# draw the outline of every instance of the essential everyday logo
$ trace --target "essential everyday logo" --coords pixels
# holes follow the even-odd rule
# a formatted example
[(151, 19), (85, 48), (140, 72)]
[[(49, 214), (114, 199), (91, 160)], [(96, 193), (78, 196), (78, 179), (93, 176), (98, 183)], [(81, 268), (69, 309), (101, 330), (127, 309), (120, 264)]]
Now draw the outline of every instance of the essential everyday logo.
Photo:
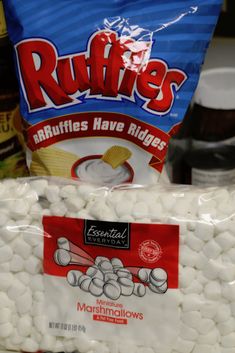
[(123, 223), (107, 222), (103, 221), (85, 220), (84, 223), (85, 224), (84, 229), (84, 243), (88, 245), (96, 245), (100, 246), (116, 248), (121, 249), (130, 249), (130, 238), (129, 223)]
[(81, 103), (78, 96), (85, 95), (85, 99), (93, 98), (119, 101), (123, 98), (128, 99), (134, 102), (136, 93), (143, 101), (143, 109), (157, 115), (167, 114), (171, 110), (176, 93), (187, 79), (187, 75), (181, 70), (174, 68), (169, 68), (166, 62), (158, 59), (150, 59), (151, 48), (152, 42), (137, 41), (129, 37), (121, 36), (111, 30), (101, 30), (93, 34), (88, 41), (87, 51), (65, 56), (59, 56), (56, 48), (53, 43), (44, 39), (36, 38), (24, 40), (16, 45), (18, 67), (25, 98), (30, 112), (42, 110), (54, 107), (58, 108)]

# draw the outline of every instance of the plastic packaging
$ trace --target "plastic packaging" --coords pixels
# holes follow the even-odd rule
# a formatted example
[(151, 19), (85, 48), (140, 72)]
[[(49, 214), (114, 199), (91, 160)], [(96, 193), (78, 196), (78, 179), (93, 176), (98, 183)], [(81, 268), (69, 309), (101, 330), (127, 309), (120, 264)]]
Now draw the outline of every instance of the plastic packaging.
[[(147, 187), (121, 185), (111, 189), (59, 179), (31, 178), (33, 179), (3, 180), (0, 185), (0, 349), (31, 351), (43, 350), (56, 352), (77, 350), (81, 352), (114, 353), (134, 352), (139, 353), (233, 353), (235, 349), (235, 188), (203, 188), (159, 185)], [(140, 268), (128, 266), (134, 253), (138, 261), (147, 264)], [(77, 304), (77, 313), (70, 298), (74, 297)], [(62, 321), (50, 322), (54, 317), (62, 317)], [(155, 315), (157, 309), (159, 314), (151, 321), (152, 311)], [(56, 336), (56, 329), (64, 333)], [(127, 331), (129, 340), (125, 341)], [(55, 254), (52, 258), (47, 254)]]
[(32, 175), (47, 175), (71, 177), (87, 182), (99, 182), (111, 186), (127, 182), (150, 184), (157, 181), (163, 166), (170, 137), (175, 134), (183, 118), (197, 84), (201, 65), (221, 8), (221, 0), (161, 0), (155, 1), (147, 0), (127, 1), (123, 0), (95, 1), (73, 0), (68, 3), (64, 0), (44, 1), (41, 7), (33, 0), (20, 1), (14, 0), (4, 1), (9, 33), (15, 47), (17, 68), (21, 92), (21, 111), (25, 122), (28, 166)]

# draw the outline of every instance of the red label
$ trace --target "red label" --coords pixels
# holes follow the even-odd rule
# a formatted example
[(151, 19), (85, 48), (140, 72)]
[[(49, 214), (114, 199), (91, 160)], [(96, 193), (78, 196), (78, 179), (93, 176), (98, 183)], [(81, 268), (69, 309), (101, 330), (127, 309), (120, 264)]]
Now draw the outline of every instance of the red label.
[(169, 68), (166, 62), (158, 59), (149, 59), (151, 48), (151, 42), (137, 41), (128, 37), (121, 37), (115, 32), (108, 30), (102, 30), (93, 34), (89, 39), (86, 51), (64, 56), (59, 56), (57, 49), (50, 41), (39, 38), (23, 40), (16, 47), (19, 69), (26, 99), (30, 111), (35, 111), (52, 107), (66, 106), (79, 103), (79, 96), (87, 92), (86, 98), (91, 98), (119, 100), (123, 98), (135, 99), (135, 93), (143, 100), (143, 110), (160, 115), (166, 114), (170, 111), (174, 101), (175, 95), (188, 77), (181, 69)]
[(88, 137), (110, 137), (123, 139), (133, 143), (152, 155), (156, 159), (151, 159), (149, 165), (157, 170), (161, 171), (169, 140), (170, 135), (155, 127), (140, 121), (130, 116), (123, 114), (104, 112), (95, 113), (91, 112), (84, 113), (73, 114), (62, 117), (53, 118), (36, 124), (28, 129), (28, 147), (33, 151), (38, 149), (47, 147), (58, 142), (65, 140)]
[[(135, 282), (141, 282), (139, 274), (140, 269), (162, 269), (167, 275), (167, 288), (178, 288), (179, 237), (179, 226), (173, 225), (131, 223), (105, 222), (50, 216), (43, 217), (44, 235), (44, 272), (49, 275), (66, 277), (70, 270), (78, 270), (85, 273), (88, 268), (93, 266), (97, 257), (104, 257), (109, 259), (118, 258), (122, 263), (124, 268), (131, 272)], [(159, 279), (153, 279), (155, 282)]]

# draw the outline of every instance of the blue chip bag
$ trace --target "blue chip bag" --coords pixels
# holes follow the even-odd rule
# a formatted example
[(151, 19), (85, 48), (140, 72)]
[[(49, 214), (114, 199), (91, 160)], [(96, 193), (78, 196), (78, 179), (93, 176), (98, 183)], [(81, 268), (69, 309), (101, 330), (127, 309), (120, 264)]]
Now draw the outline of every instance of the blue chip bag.
[(221, 6), (221, 0), (111, 0), (107, 1), (101, 0), (40, 0), (4, 0), (9, 35), (15, 47), (15, 56), (21, 94), (21, 112), (24, 119), (28, 154), (28, 164), (32, 175), (51, 175), (77, 178), (83, 181), (112, 186), (121, 183), (151, 184), (157, 181), (163, 166), (169, 140), (179, 127), (189, 104), (198, 81), (200, 68), (215, 26)]

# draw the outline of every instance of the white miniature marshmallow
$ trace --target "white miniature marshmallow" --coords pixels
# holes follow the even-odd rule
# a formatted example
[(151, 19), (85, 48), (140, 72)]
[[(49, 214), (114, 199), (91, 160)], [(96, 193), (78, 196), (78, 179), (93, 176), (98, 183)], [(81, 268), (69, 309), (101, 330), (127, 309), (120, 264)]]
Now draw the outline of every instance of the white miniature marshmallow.
[(145, 288), (144, 284), (140, 283), (134, 283), (134, 285), (133, 294), (137, 296), (138, 297), (143, 297), (146, 293), (146, 286)]
[(14, 329), (9, 338), (11, 340), (12, 344), (19, 346), (22, 343), (24, 339), (24, 337), (20, 335), (19, 334), (17, 330), (18, 329)]
[(24, 342), (21, 345), (21, 350), (27, 352), (37, 352), (39, 348), (39, 344), (34, 340), (31, 338), (26, 338)]
[(89, 278), (84, 278), (84, 279), (80, 281), (80, 287), (83, 291), (88, 292), (90, 291), (90, 285), (92, 280), (89, 276)]
[(30, 183), (32, 189), (36, 191), (36, 192), (39, 197), (44, 195), (45, 193), (45, 189), (46, 189), (48, 185), (48, 181), (45, 179), (37, 179), (35, 180), (31, 180)]
[(0, 273), (0, 291), (7, 291), (7, 290), (12, 284), (14, 280), (14, 276), (10, 273)]
[(132, 280), (132, 276), (131, 272), (128, 269), (124, 268), (120, 268), (122, 269), (118, 269), (114, 272), (119, 276), (117, 277), (123, 278), (127, 278), (131, 280)]
[(59, 197), (60, 189), (57, 185), (49, 185), (45, 188), (44, 192), (47, 199), (50, 203), (52, 203), (59, 202), (60, 200), (60, 195)]
[(196, 293), (196, 294), (200, 294), (203, 290), (203, 288), (204, 286), (195, 279), (187, 288), (182, 288), (182, 292), (185, 294)]
[(149, 214), (148, 207), (146, 204), (146, 202), (139, 202), (135, 203), (132, 209), (132, 213), (131, 214), (134, 218), (138, 219), (142, 219), (143, 218), (148, 217)]
[(15, 274), (15, 278), (16, 278), (22, 282), (23, 284), (27, 286), (30, 285), (31, 280), (33, 280), (33, 278), (29, 273), (22, 271), (24, 272), (20, 272)]
[(69, 211), (77, 212), (82, 210), (83, 209), (85, 205), (85, 202), (81, 197), (75, 196), (74, 195), (65, 200), (65, 204)]
[(215, 280), (217, 278), (220, 271), (223, 266), (221, 266), (223, 265), (216, 260), (210, 259), (209, 260), (206, 266), (204, 267), (203, 272), (204, 276), (208, 279), (211, 280)]
[(87, 275), (93, 278), (93, 277), (98, 278), (102, 280), (104, 279), (104, 273), (100, 270), (99, 269), (96, 265), (89, 267), (86, 272), (86, 276)]
[(218, 277), (219, 277), (221, 281), (230, 282), (231, 282), (235, 281), (235, 264), (231, 264), (229, 263), (222, 267), (221, 267), (218, 273)]
[(42, 339), (40, 343), (40, 349), (44, 351), (48, 349), (49, 351), (53, 351), (56, 344), (56, 337), (46, 334), (45, 333), (42, 337)]
[(201, 344), (204, 344), (215, 345), (218, 341), (220, 337), (220, 335), (217, 329), (215, 328), (214, 328), (206, 334), (199, 335), (197, 339), (197, 342)]
[(151, 291), (155, 293), (162, 294), (164, 294), (167, 290), (167, 282), (164, 283), (164, 284), (160, 286), (156, 286), (150, 283), (149, 282), (149, 286), (148, 286)]
[(197, 253), (187, 246), (186, 245), (182, 245), (180, 248), (180, 263), (183, 265), (191, 267), (194, 267), (197, 262)]
[(233, 332), (221, 337), (221, 342), (222, 346), (227, 347), (233, 347), (234, 350), (235, 348), (235, 332)]
[(208, 241), (212, 239), (214, 234), (214, 228), (212, 224), (204, 222), (196, 222), (195, 227), (195, 234), (196, 238), (198, 238), (204, 241)]
[(46, 316), (44, 315), (38, 315), (40, 316), (35, 316), (33, 319), (34, 324), (39, 333), (44, 334), (42, 335), (46, 334), (46, 326), (47, 328), (46, 321)]
[(0, 338), (6, 338), (10, 336), (13, 330), (13, 326), (10, 322), (7, 322), (0, 324)]
[(217, 312), (214, 318), (214, 319), (216, 322), (220, 322), (227, 321), (231, 316), (231, 312), (230, 305), (222, 303), (222, 304), (219, 305)]
[(205, 318), (200, 321), (200, 325), (197, 327), (197, 331), (201, 334), (206, 334), (210, 331), (215, 327), (215, 323), (214, 321), (210, 319)]
[(19, 272), (23, 270), (24, 268), (24, 261), (21, 256), (20, 256), (16, 254), (14, 254), (10, 262), (10, 270), (13, 272)]
[(132, 295), (134, 288), (134, 284), (131, 279), (123, 277), (119, 277), (118, 280), (118, 282), (121, 288), (121, 294), (125, 296), (129, 296)]
[(83, 274), (80, 276), (79, 275), (77, 280), (78, 286), (80, 286), (83, 280), (84, 281), (85, 279), (89, 279), (90, 281), (91, 277)]
[(95, 259), (95, 264), (97, 267), (100, 263), (101, 262), (105, 260), (105, 261), (109, 262), (109, 259), (106, 257), (101, 256), (97, 256)]
[(119, 268), (123, 268), (123, 264), (121, 260), (118, 258), (112, 258), (111, 261), (111, 263), (114, 269)]
[(167, 280), (167, 273), (164, 269), (160, 268), (156, 268), (152, 270), (149, 276), (149, 280), (152, 285), (157, 286), (162, 286)]
[(8, 289), (7, 293), (9, 298), (12, 300), (15, 300), (20, 296), (26, 291), (26, 286), (20, 281), (16, 279), (14, 281)]
[(7, 245), (3, 245), (5, 246), (0, 247), (0, 264), (7, 262), (11, 260), (13, 256), (13, 252), (11, 247)]
[(67, 211), (67, 209), (64, 203), (65, 202), (59, 201), (58, 202), (52, 203), (50, 207), (51, 214), (55, 216), (59, 216), (61, 217), (65, 216), (65, 215)]
[(14, 302), (10, 299), (9, 298), (6, 293), (5, 293), (1, 291), (0, 292), (0, 310), (1, 308), (5, 308), (7, 307), (12, 308), (12, 307), (14, 304)]
[(229, 301), (234, 301), (235, 295), (235, 282), (230, 282), (232, 283), (226, 283), (222, 284), (222, 296)]
[(121, 201), (116, 204), (115, 209), (117, 216), (120, 217), (128, 215), (131, 215), (132, 210), (134, 205), (132, 201), (126, 200), (125, 202)]
[(116, 300), (120, 297), (121, 293), (121, 288), (119, 284), (118, 284), (116, 280), (112, 280), (112, 279), (105, 282), (103, 289), (103, 291), (106, 297), (112, 300)]
[(177, 352), (182, 353), (188, 353), (192, 352), (193, 347), (194, 349), (195, 343), (195, 342), (187, 340), (184, 340), (179, 337), (178, 338), (174, 346), (174, 348)]
[(100, 270), (100, 271), (105, 272), (109, 272), (113, 270), (113, 267), (110, 261), (108, 260), (104, 260), (100, 261), (100, 262), (98, 266)]
[(195, 264), (195, 268), (199, 270), (205, 269), (204, 268), (207, 264), (208, 263), (208, 259), (205, 254), (204, 254), (202, 250), (201, 252), (197, 253), (197, 258)]
[(42, 261), (43, 259), (43, 252), (44, 246), (42, 241), (41, 243), (34, 247), (33, 250), (33, 255), (38, 258)]
[(204, 254), (209, 258), (207, 259), (216, 259), (220, 254), (222, 250), (220, 246), (218, 244), (214, 239), (211, 239), (204, 245), (203, 250)]
[(231, 333), (235, 331), (235, 319), (234, 317), (230, 317), (227, 321), (224, 321), (217, 324), (217, 327), (221, 335), (223, 335), (223, 336)]
[(196, 274), (196, 270), (194, 268), (190, 267), (184, 267), (180, 272), (179, 278), (180, 288), (186, 288), (192, 283), (195, 278)]
[(89, 287), (89, 292), (93, 295), (98, 297), (102, 295), (103, 293), (104, 281), (100, 280), (102, 279), (96, 278), (92, 278), (94, 279), (91, 279)]
[(27, 260), (31, 254), (32, 253), (32, 249), (30, 245), (27, 243), (21, 238), (18, 238), (14, 240), (14, 243), (12, 247), (15, 254), (17, 254), (23, 258), (23, 259)]
[(30, 312), (32, 305), (32, 294), (30, 290), (27, 290), (27, 291), (16, 299), (16, 307), (19, 314), (21, 315), (28, 314), (26, 313)]
[(183, 313), (182, 312), (181, 318), (183, 323), (190, 327), (197, 329), (198, 328), (200, 324), (202, 319), (201, 315), (199, 311), (188, 311)]
[(12, 203), (11, 210), (11, 214), (14, 219), (19, 219), (19, 218), (27, 216), (27, 215), (29, 212), (30, 206), (27, 200), (25, 199), (17, 199)]
[(8, 308), (1, 308), (0, 311), (0, 324), (7, 323), (7, 322), (11, 322), (11, 317), (12, 313), (10, 309)]
[(200, 311), (203, 317), (206, 318), (213, 319), (215, 316), (217, 312), (218, 305), (216, 301), (212, 300), (214, 301), (206, 302), (208, 301), (203, 301), (200, 308)]
[(194, 232), (190, 232), (186, 238), (186, 244), (193, 250), (197, 252), (200, 252), (202, 249), (204, 245), (204, 241), (199, 238), (198, 237), (194, 235)]
[(30, 273), (31, 274), (36, 274), (40, 272), (42, 268), (42, 262), (38, 258), (34, 256), (30, 256), (26, 261), (25, 259), (24, 267), (26, 272)]
[(206, 298), (219, 301), (221, 297), (222, 291), (221, 287), (219, 283), (215, 281), (212, 281), (207, 284), (206, 285), (204, 289), (205, 296)]
[(78, 281), (79, 283), (79, 279), (83, 274), (84, 273), (78, 270), (70, 270), (67, 274), (67, 279), (68, 283), (72, 286), (79, 286)]
[(114, 273), (110, 272), (107, 272), (105, 273), (103, 279), (104, 277), (104, 282), (106, 282), (112, 279), (113, 280), (117, 281), (118, 279), (118, 275)]
[(63, 186), (60, 190), (60, 194), (59, 192), (61, 198), (70, 198), (77, 194), (77, 190), (75, 185), (67, 185)]
[(142, 282), (147, 283), (149, 282), (149, 278), (151, 271), (151, 269), (143, 268), (141, 268), (138, 272), (138, 277)]
[(7, 263), (0, 264), (0, 273), (9, 273), (10, 271), (10, 263), (9, 262), (5, 262)]
[(67, 266), (71, 261), (71, 256), (69, 252), (67, 250), (63, 249), (57, 249), (54, 254), (54, 259), (57, 264), (63, 266)]
[(187, 326), (183, 324), (181, 324), (180, 335), (181, 338), (185, 340), (193, 341), (197, 341), (196, 340), (199, 335), (199, 333), (194, 329)]
[(32, 319), (30, 315), (25, 315), (20, 318), (19, 319), (17, 325), (17, 329), (20, 335), (24, 337), (26, 337), (30, 335), (32, 327)]
[(182, 303), (182, 310), (185, 311), (189, 311), (193, 310), (194, 311), (199, 310), (203, 302), (202, 297), (197, 294), (196, 294), (192, 293), (194, 294), (189, 294), (184, 296)]
[(230, 232), (226, 231), (226, 232), (221, 233), (215, 237), (215, 241), (219, 244), (223, 251), (226, 251), (233, 247), (234, 247), (235, 243), (235, 238)]

